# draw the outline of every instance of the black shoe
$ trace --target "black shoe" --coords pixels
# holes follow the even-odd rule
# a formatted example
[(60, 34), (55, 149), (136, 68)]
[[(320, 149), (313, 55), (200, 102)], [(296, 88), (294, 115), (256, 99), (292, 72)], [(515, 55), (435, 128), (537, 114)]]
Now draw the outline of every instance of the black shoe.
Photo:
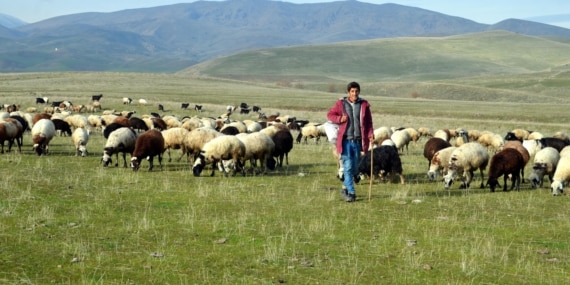
[(345, 196), (345, 201), (350, 203), (351, 202), (355, 202), (356, 200), (356, 196), (353, 192), (352, 194), (347, 194), (346, 198)]

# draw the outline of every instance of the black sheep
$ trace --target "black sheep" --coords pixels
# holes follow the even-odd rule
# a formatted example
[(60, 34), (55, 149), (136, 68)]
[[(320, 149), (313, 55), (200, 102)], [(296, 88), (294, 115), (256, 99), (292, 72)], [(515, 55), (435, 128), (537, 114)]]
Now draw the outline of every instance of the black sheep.
[(289, 165), (288, 160), (288, 154), (292, 149), (294, 144), (293, 141), (293, 137), (290, 131), (284, 130), (280, 130), (273, 135), (272, 139), (275, 144), (275, 148), (272, 156), (277, 158), (276, 166), (282, 167), (283, 163), (284, 156), (286, 160), (286, 165)]
[(371, 176), (370, 170), (371, 168), (371, 154), (373, 157), (373, 166), (372, 164), (373, 171), (372, 175), (378, 175), (381, 182), (384, 181), (387, 175), (391, 173), (392, 179), (394, 174), (398, 174), (400, 178), (400, 183), (405, 184), (403, 173), (402, 163), (397, 150), (394, 146), (383, 145), (376, 148), (371, 152), (369, 152), (360, 159), (359, 168), (360, 174)]
[(548, 147), (552, 147), (556, 149), (560, 152), (564, 147), (569, 145), (570, 143), (562, 139), (553, 137), (546, 137), (539, 139), (540, 145), (541, 143), (542, 148)]

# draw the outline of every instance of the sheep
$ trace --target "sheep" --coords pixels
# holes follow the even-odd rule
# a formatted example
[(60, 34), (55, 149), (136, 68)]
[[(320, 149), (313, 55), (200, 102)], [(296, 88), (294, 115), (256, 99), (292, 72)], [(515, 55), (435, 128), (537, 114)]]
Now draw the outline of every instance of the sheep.
[(184, 145), (184, 149), (187, 156), (187, 161), (189, 157), (193, 157), (198, 154), (205, 144), (211, 140), (217, 137), (222, 135), (221, 133), (211, 128), (201, 127), (203, 128), (198, 128), (189, 132), (185, 137), (183, 141)]
[(116, 130), (123, 127), (127, 127), (128, 128), (130, 126), (125, 126), (119, 123), (111, 123), (104, 128), (103, 133), (103, 137), (107, 139), (108, 139), (111, 133)]
[(4, 142), (8, 140), (8, 152), (10, 152), (15, 139), (16, 140), (20, 151), (21, 152), (23, 130), (23, 126), (15, 119), (11, 118), (7, 118), (0, 121), (0, 142), (2, 146), (1, 149), (1, 153), (4, 153)]
[(49, 98), (47, 97), (36, 97), (36, 104), (48, 104), (49, 102)]
[(411, 137), (409, 133), (404, 129), (405, 130), (400, 130), (396, 131), (391, 135), (390, 139), (395, 143), (396, 147), (401, 154), (404, 150), (404, 146), (406, 149), (406, 153), (409, 153), (408, 149), (408, 145), (411, 140)]
[(536, 131), (534, 131), (530, 133), (527, 139), (529, 140), (536, 139), (540, 139), (544, 137), (545, 136), (541, 133)]
[(122, 99), (122, 103), (126, 105), (130, 105), (131, 104), (133, 100), (132, 98), (124, 97)]
[[(285, 157), (286, 161), (286, 165), (289, 165), (288, 157), (288, 153), (292, 150), (293, 146), (293, 137), (290, 131), (286, 130), (279, 130), (271, 137), (275, 145), (275, 148), (272, 156), (277, 158), (277, 166), (282, 167), (283, 165), (283, 158)], [(334, 152), (336, 153), (336, 149)]]
[(62, 136), (65, 135), (70, 136), (72, 135), (72, 131), (70, 126), (66, 121), (59, 119), (52, 119), (52, 121), (55, 127), (56, 132), (58, 136)]
[(236, 127), (232, 126), (227, 126), (220, 130), (220, 131), (222, 134), (227, 135), (236, 135), (240, 133), (238, 129)]
[(162, 104), (158, 104), (158, 111), (160, 111), (165, 112), (164, 107)]
[(447, 129), (440, 129), (434, 133), (433, 137), (437, 137), (445, 140), (449, 142), (451, 138), (451, 135), (449, 130)]
[(187, 110), (190, 104), (191, 103), (181, 103), (181, 109), (183, 110)]
[(420, 127), (419, 126), (418, 131), (420, 135), (420, 136), (425, 137), (431, 137), (434, 135), (431, 132), (429, 128), (425, 127)]
[(129, 118), (122, 116), (116, 116), (111, 123), (112, 124), (118, 124), (125, 127), (131, 127), (130, 121)]
[(565, 156), (570, 155), (570, 146), (566, 146), (568, 147), (564, 147), (560, 152), (560, 156)]
[(239, 133), (247, 133), (247, 128), (246, 126), (243, 122), (237, 121), (233, 122), (231, 122), (227, 124), (224, 124), (220, 129), (221, 132), (224, 128), (230, 127), (234, 127), (237, 129)]
[(455, 141), (454, 146), (458, 147), (465, 143), (469, 142), (468, 132), (464, 130), (460, 130), (456, 132), (457, 134)]
[(148, 101), (144, 99), (139, 99), (138, 102), (139, 105), (146, 106), (148, 103)]
[(489, 155), (485, 147), (476, 142), (471, 142), (464, 144), (453, 151), (449, 160), (448, 172), (444, 177), (444, 185), (445, 189), (449, 189), (455, 178), (458, 173), (463, 172), (463, 180), (461, 188), (468, 189), (472, 180), (474, 171), (479, 169), (481, 176), (481, 188), (484, 188), (483, 180), (484, 178), (483, 172), (489, 161)]
[(566, 146), (570, 145), (570, 142), (559, 138), (551, 137), (544, 137), (538, 140), (543, 148), (548, 146), (553, 147), (559, 151), (559, 152)]
[(481, 133), (480, 131), (471, 129), (472, 130), (468, 130), (467, 135), (469, 139), (469, 141), (477, 141), (481, 135)]
[(427, 175), (430, 181), (435, 181), (439, 172), (443, 175), (447, 174), (449, 166), (449, 160), (453, 151), (458, 147), (450, 146), (436, 152), (433, 156), (431, 161)]
[(250, 167), (254, 170), (253, 173), (256, 173), (255, 169), (257, 166), (256, 160), (260, 160), (260, 168), (262, 168), (257, 171), (261, 174), (265, 174), (268, 167), (271, 170), (275, 169), (275, 162), (274, 158), (269, 164), (268, 160), (272, 159), (275, 148), (275, 144), (271, 137), (264, 133), (258, 132), (253, 133), (241, 133), (235, 136), (242, 141), (245, 147), (245, 153), (243, 157), (244, 161), (250, 160)]
[(488, 132), (481, 134), (477, 141), (478, 142), (482, 145), (487, 148), (491, 151), (496, 153), (502, 149), (504, 144), (504, 138), (497, 134), (496, 134)]
[(182, 124), (178, 118), (174, 116), (170, 115), (167, 115), (161, 118), (165, 123), (166, 125), (166, 128), (169, 128), (180, 127)]
[(171, 162), (171, 156), (170, 149), (181, 149), (182, 152), (180, 156), (176, 161), (180, 161), (182, 157), (186, 152), (184, 143), (184, 139), (190, 131), (180, 127), (174, 127), (161, 131), (162, 135), (164, 139), (164, 149), (168, 151), (168, 162)]
[(64, 119), (73, 129), (78, 128), (83, 128), (89, 131), (90, 129), (90, 125), (88, 120), (85, 116), (77, 114), (78, 115), (73, 115), (69, 116)]
[[(381, 183), (386, 180), (386, 175), (390, 174), (391, 178), (387, 180), (392, 182), (394, 174), (398, 174), (401, 184), (405, 184), (405, 180), (403, 174), (403, 170), (401, 160), (397, 149), (392, 146), (380, 146), (373, 149), (372, 152), (368, 152), (360, 158), (358, 169), (360, 174), (368, 175), (372, 180), (377, 174)], [(373, 171), (371, 174), (371, 166)]]
[(194, 110), (197, 112), (202, 112), (202, 105), (199, 105), (195, 104)]
[[(528, 130), (520, 129), (513, 129), (512, 131), (508, 132), (506, 138), (505, 136), (505, 140), (509, 140), (513, 140), (513, 138), (522, 142), (524, 140), (528, 139), (528, 137), (530, 133)], [(512, 137), (508, 139), (507, 138), (507, 136)]]
[(129, 118), (129, 123), (132, 129), (137, 131), (139, 132), (143, 132), (148, 130), (149, 129), (146, 123), (140, 118), (136, 117), (133, 117)]
[(36, 113), (32, 119), (32, 126), (38, 122), (39, 120), (44, 119), (51, 119), (52, 115), (48, 113), (38, 113), (37, 115)]
[(74, 143), (75, 149), (75, 156), (82, 155), (80, 156), (84, 157), (87, 155), (87, 151), (86, 146), (88, 142), (89, 138), (89, 134), (87, 130), (83, 128), (78, 128), (73, 131), (72, 138), (72, 142)]
[(429, 168), (434, 154), (440, 150), (451, 146), (451, 144), (443, 139), (434, 137), (432, 137), (425, 143), (424, 148), (423, 156), (428, 160), (428, 170)]
[(249, 133), (257, 132), (262, 130), (262, 127), (260, 123), (255, 121), (249, 120), (244, 120), (243, 122), (246, 128), (246, 132)]
[(419, 131), (414, 128), (410, 127), (406, 128), (405, 127), (404, 131), (408, 132), (409, 136), (410, 134), (411, 141), (415, 143), (419, 140), (420, 136), (420, 135)]
[(301, 133), (300, 131), (296, 139), (297, 143), (301, 143), (302, 140), (305, 144), (307, 144), (307, 139), (310, 138), (315, 138), (315, 143), (318, 144), (321, 136), (326, 136), (326, 132), (324, 128), (324, 125), (320, 124), (316, 124), (318, 125), (307, 125), (301, 128)]
[[(195, 157), (195, 161), (192, 169), (194, 176), (199, 177), (206, 164), (212, 163), (212, 171), (210, 176), (214, 176), (216, 165), (223, 160), (232, 160), (233, 168), (233, 175), (235, 175), (238, 169), (243, 169), (243, 163), (242, 161), (246, 151), (244, 143), (241, 140), (234, 136), (223, 135), (213, 139), (205, 144), (199, 154)], [(226, 177), (228, 174), (224, 166), (221, 169)], [(242, 171), (244, 175), (246, 174)]]
[(383, 141), (386, 139), (390, 139), (391, 136), (393, 132), (391, 129), (385, 126), (377, 128), (373, 131), (374, 137), (374, 142), (372, 142), (376, 145), (380, 145), (382, 141)]
[(43, 154), (48, 154), (49, 150), (49, 144), (55, 135), (55, 126), (53, 122), (49, 119), (41, 119), (35, 123), (32, 128), (31, 132), (33, 145), (33, 149), (39, 157)]
[(161, 131), (156, 129), (152, 129), (145, 132), (138, 136), (135, 143), (135, 147), (132, 154), (131, 159), (131, 167), (133, 171), (137, 171), (143, 158), (146, 158), (149, 162), (149, 166), (148, 171), (152, 171), (153, 167), (154, 167), (153, 162), (154, 156), (158, 156), (159, 165), (162, 169), (162, 155), (164, 151), (165, 143), (164, 137), (162, 135)]
[(92, 111), (95, 112), (101, 111), (102, 109), (101, 103), (99, 101), (96, 101), (92, 102)]
[(182, 122), (181, 127), (186, 129), (189, 131), (190, 131), (194, 130), (203, 126), (203, 124), (202, 120), (196, 117), (192, 117), (190, 118), (186, 118), (182, 120)]
[(566, 133), (559, 131), (554, 134), (553, 135), (552, 137), (560, 139), (564, 141), (565, 143), (570, 144), (570, 139)]
[(89, 124), (91, 129), (94, 129), (99, 131), (103, 130), (104, 126), (102, 117), (99, 115), (89, 115), (87, 118)]
[(119, 153), (122, 153), (125, 169), (127, 166), (126, 157), (126, 153), (132, 154), (135, 146), (137, 135), (131, 128), (122, 127), (110, 133), (108, 138), (104, 147), (103, 156), (101, 161), (106, 168), (112, 161), (112, 155), (115, 154), (117, 159), (115, 163), (115, 167), (118, 167), (119, 157)]
[(500, 185), (498, 182), (498, 177), (503, 176), (503, 191), (507, 192), (507, 181), (511, 175), (512, 182), (510, 190), (516, 189), (518, 192), (520, 189), (520, 173), (524, 166), (524, 162), (523, 157), (519, 151), (513, 148), (506, 148), (492, 156), (488, 173), (488, 179), (486, 185), (489, 185), (491, 192), (495, 192), (495, 188)]
[(103, 94), (100, 94), (96, 95), (92, 95), (92, 101), (100, 101), (103, 96)]
[(570, 180), (570, 155), (566, 154), (561, 155), (559, 160), (555, 171), (553, 176), (550, 188), (553, 196), (557, 196), (562, 194), (564, 186), (566, 186)]
[(524, 164), (520, 174), (521, 176), (521, 180), (524, 184), (524, 169), (528, 163), (530, 159), (530, 155), (528, 151), (523, 146), (521, 142), (517, 140), (515, 141), (508, 141), (504, 144), (503, 149), (511, 148), (516, 149), (520, 153), (523, 158), (523, 160)]
[[(276, 123), (274, 124), (268, 125), (268, 126), (264, 128), (259, 132), (263, 132), (267, 134), (271, 137), (274, 137), (275, 134), (280, 131), (289, 131), (289, 128), (285, 125), (281, 123)], [(301, 140), (297, 141), (300, 142), (300, 141)]]
[(534, 139), (532, 140), (523, 140), (522, 144), (525, 149), (529, 152), (530, 157), (534, 157), (536, 153), (542, 149), (542, 145), (538, 139)]
[(552, 182), (554, 173), (561, 155), (555, 148), (551, 147), (547, 147), (537, 152), (534, 158), (533, 165), (529, 178), (532, 188), (543, 187), (543, 179), (544, 175), (548, 175), (550, 183)]

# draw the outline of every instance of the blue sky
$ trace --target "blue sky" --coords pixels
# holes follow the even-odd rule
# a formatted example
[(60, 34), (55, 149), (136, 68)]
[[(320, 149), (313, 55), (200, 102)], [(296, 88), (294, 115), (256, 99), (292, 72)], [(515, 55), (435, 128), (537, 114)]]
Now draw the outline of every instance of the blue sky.
[[(392, 3), (421, 8), (445, 14), (469, 19), (484, 24), (493, 24), (508, 18), (529, 19), (540, 22), (545, 21), (537, 17), (566, 14), (565, 17), (549, 24), (570, 28), (570, 0), (476, 0), (419, 0), (397, 1), (359, 0), (359, 1), (377, 4)], [(9, 15), (30, 23), (57, 16), (85, 12), (110, 12), (128, 9), (159, 6), (178, 3), (187, 3), (195, 1), (175, 0), (0, 0), (0, 13)], [(284, 2), (301, 3), (334, 2), (331, 0), (283, 0)]]

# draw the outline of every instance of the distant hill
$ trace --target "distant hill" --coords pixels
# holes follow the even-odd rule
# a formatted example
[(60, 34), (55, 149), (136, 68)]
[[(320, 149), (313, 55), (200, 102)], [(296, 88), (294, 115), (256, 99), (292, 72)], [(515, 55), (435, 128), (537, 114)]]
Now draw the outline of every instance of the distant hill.
[(444, 37), (391, 38), (318, 45), (273, 48), (247, 51), (197, 64), (179, 73), (232, 79), (273, 82), (284, 80), (307, 83), (345, 81), (355, 79), (371, 82), (388, 81), (422, 81), (445, 80), (481, 76), (524, 74), (556, 70), (570, 70), (570, 43), (558, 41), (547, 37), (528, 36), (505, 31), (484, 32)]
[(2, 26), (8, 28), (16, 28), (27, 24), (27, 23), (23, 21), (12, 16), (0, 13), (0, 26)]
[(493, 25), (480, 24), (470, 20), (421, 9), (393, 4), (372, 4), (355, 1), (344, 1), (310, 4), (296, 4), (278, 1), (256, 0), (231, 0), (227, 1), (202, 1), (141, 9), (134, 9), (108, 13), (83, 13), (57, 17), (7, 30), (0, 30), (0, 72), (89, 70), (102, 71), (175, 72), (198, 63), (244, 51), (276, 47), (301, 46), (383, 38), (406, 37), (436, 37), (456, 35), (499, 29), (535, 36), (545, 35), (570, 38), (570, 30), (529, 21), (509, 20)]

